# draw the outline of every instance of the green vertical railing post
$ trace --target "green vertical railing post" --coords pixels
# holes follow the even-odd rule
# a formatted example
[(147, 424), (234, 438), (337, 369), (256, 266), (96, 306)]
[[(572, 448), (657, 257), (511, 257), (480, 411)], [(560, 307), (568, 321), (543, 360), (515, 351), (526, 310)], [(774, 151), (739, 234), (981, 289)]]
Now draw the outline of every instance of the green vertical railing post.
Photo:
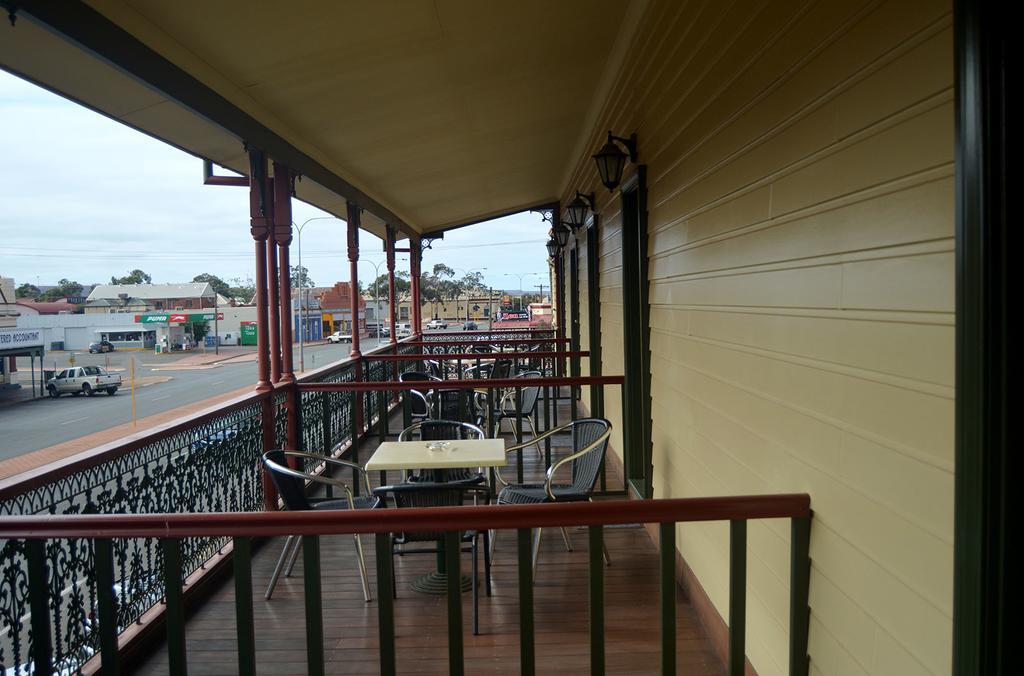
[(791, 569), (790, 592), (790, 676), (807, 676), (809, 669), (808, 643), (810, 614), (809, 603), (809, 585), (811, 564), (809, 553), (811, 517), (803, 517), (791, 519)]
[(164, 575), (166, 606), (165, 611), (167, 640), (168, 662), (170, 674), (187, 674), (187, 665), (186, 642), (184, 608), (182, 588), (183, 577), (182, 573), (181, 540), (174, 537), (161, 540), (164, 562)]
[(525, 676), (533, 676), (535, 672), (534, 619), (534, 607), (532, 565), (532, 530), (528, 528), (518, 528), (517, 533), (520, 621), (520, 673)]
[(394, 582), (392, 577), (394, 573), (392, 566), (391, 537), (389, 533), (376, 533), (375, 540), (377, 584), (379, 643), (379, 659), (381, 676), (393, 676), (396, 672), (394, 620), (394, 606), (392, 592)]
[(603, 527), (599, 525), (588, 527), (589, 553), (589, 599), (590, 621), (590, 659), (592, 676), (602, 676), (605, 672), (604, 611), (604, 572), (603, 549)]
[(112, 676), (119, 673), (118, 626), (114, 587), (114, 566), (112, 541), (108, 539), (98, 539), (94, 541), (95, 553), (95, 563), (101, 663), (101, 673), (105, 676)]
[(302, 535), (305, 614), (306, 628), (307, 672), (310, 676), (324, 676), (324, 646), (320, 559), (320, 544), (318, 535)]
[[(353, 462), (359, 464), (358, 452), (359, 448), (359, 442), (361, 431), (358, 426), (360, 422), (358, 412), (362, 410), (360, 399), (361, 393), (353, 390), (350, 405), (350, 430), (351, 438), (350, 455), (349, 459)], [(359, 474), (357, 468), (352, 468), (352, 494), (357, 497), (360, 495), (360, 485)]]
[[(522, 389), (517, 387), (514, 392), (514, 403), (517, 413), (515, 430), (516, 440), (516, 444), (522, 444), (523, 440), (523, 422), (521, 409), (522, 399)], [(524, 474), (523, 449), (519, 448), (516, 453), (517, 461), (517, 483), (524, 483)]]
[(676, 525), (672, 522), (659, 524), (660, 538), (660, 571), (661, 605), (662, 663), (662, 672), (663, 676), (676, 675), (676, 596), (675, 563), (676, 548), (675, 544), (676, 534)]
[[(551, 399), (549, 386), (544, 386), (544, 432), (551, 430), (550, 403)], [(551, 437), (549, 436), (544, 439), (544, 446), (545, 468), (550, 468), (552, 464), (552, 458)]]
[(25, 542), (28, 571), (28, 582), (31, 640), (30, 655), (33, 665), (33, 673), (47, 675), (52, 673), (53, 648), (50, 619), (48, 572), (49, 568), (46, 563), (45, 540), (29, 540)]
[(728, 630), (728, 673), (732, 676), (743, 676), (745, 667), (745, 630), (747, 547), (747, 520), (732, 520), (730, 525), (729, 609)]
[(465, 671), (464, 666), (463, 644), (461, 568), (460, 563), (461, 552), (460, 533), (456, 531), (449, 531), (444, 533), (445, 564), (447, 579), (448, 647), (449, 659), (449, 672), (451, 676), (463, 676)]
[(250, 676), (256, 673), (254, 618), (251, 562), (252, 546), (250, 537), (235, 536), (233, 540), (233, 569), (235, 585), (236, 631), (239, 671), (240, 676)]

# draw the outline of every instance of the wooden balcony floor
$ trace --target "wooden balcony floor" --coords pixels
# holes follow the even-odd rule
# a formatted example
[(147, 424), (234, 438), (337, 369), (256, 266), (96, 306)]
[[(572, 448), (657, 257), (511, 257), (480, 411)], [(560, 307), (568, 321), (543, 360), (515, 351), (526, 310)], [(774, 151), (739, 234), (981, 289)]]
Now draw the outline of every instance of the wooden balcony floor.
[[(612, 563), (605, 567), (606, 666), (609, 674), (660, 674), (660, 617), (657, 549), (641, 526), (606, 528), (605, 536)], [(587, 531), (581, 528), (569, 530), (574, 550), (567, 553), (557, 529), (544, 530), (535, 581), (535, 633), (537, 673), (575, 674), (589, 672)], [(322, 536), (321, 555), (326, 673), (379, 674), (376, 600), (363, 602), (352, 536)], [(519, 674), (519, 611), (515, 532), (500, 533), (492, 570), (493, 597), (480, 590), (480, 636), (471, 635), (471, 593), (463, 594), (464, 648), (466, 674)], [(283, 543), (281, 538), (267, 542), (253, 555), (254, 614), (259, 674), (306, 674), (302, 564), (301, 556), (290, 579), (282, 577), (270, 602), (262, 597)], [(398, 597), (394, 602), (398, 673), (448, 674), (446, 597), (421, 594), (410, 589), (410, 582), (433, 567), (436, 559), (430, 553), (395, 557)], [(186, 625), (189, 674), (238, 674), (234, 614), (234, 589), (230, 579), (195, 611)], [(677, 661), (679, 673), (701, 675), (726, 673), (693, 609), (680, 590), (677, 594)], [(168, 674), (166, 650), (161, 646), (134, 670), (141, 674)], [(373, 535), (363, 539), (372, 593), (376, 597)], [(535, 451), (525, 453), (524, 472), (529, 480), (541, 476), (542, 465)], [(368, 439), (360, 451), (365, 460), (376, 447), (376, 439)], [(462, 556), (463, 572), (471, 569), (469, 553)], [(552, 449), (556, 458), (565, 449)]]

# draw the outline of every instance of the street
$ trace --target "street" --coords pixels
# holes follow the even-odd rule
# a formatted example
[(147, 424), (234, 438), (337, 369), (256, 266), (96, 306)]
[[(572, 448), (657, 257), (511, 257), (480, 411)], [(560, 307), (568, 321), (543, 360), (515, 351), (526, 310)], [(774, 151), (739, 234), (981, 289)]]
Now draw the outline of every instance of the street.
[[(0, 461), (83, 436), (131, 421), (131, 391), (129, 385), (128, 362), (134, 355), (136, 362), (136, 378), (152, 381), (158, 377), (170, 379), (139, 387), (136, 396), (137, 417), (141, 418), (238, 389), (256, 381), (256, 361), (242, 356), (253, 352), (232, 349), (232, 360), (212, 365), (175, 369), (176, 357), (161, 358), (148, 351), (120, 351), (105, 355), (76, 354), (76, 365), (106, 365), (109, 357), (111, 371), (122, 376), (123, 387), (115, 396), (100, 395), (92, 397), (64, 395), (57, 399), (46, 398), (0, 406)], [(305, 366), (309, 370), (346, 358), (351, 346), (343, 345), (306, 345), (305, 350)], [(59, 369), (67, 367), (69, 353), (47, 354), (47, 368), (52, 369), (55, 359)], [(296, 373), (300, 365), (297, 345), (293, 354)], [(376, 347), (376, 339), (364, 339), (364, 348)], [(27, 360), (18, 368), (28, 372)]]

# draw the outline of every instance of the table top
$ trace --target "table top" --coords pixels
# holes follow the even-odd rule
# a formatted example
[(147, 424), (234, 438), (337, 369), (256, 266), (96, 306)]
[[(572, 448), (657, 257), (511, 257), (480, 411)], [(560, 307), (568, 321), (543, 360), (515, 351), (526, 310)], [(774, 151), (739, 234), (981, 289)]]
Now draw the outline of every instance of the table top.
[(364, 468), (368, 471), (414, 469), (440, 469), (474, 467), (504, 467), (508, 463), (503, 439), (461, 440), (448, 440), (449, 447), (436, 451), (428, 449), (429, 441), (391, 441), (382, 443), (366, 463)]

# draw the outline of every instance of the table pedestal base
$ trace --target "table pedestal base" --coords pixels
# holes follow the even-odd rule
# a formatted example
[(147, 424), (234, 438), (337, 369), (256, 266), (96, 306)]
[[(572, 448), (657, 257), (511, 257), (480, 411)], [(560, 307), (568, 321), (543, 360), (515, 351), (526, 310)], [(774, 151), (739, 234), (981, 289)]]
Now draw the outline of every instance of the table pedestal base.
[[(439, 595), (444, 595), (448, 593), (447, 580), (447, 574), (436, 571), (431, 571), (413, 581), (410, 586), (415, 591), (428, 594)], [(472, 581), (471, 576), (462, 573), (461, 578), (461, 591), (465, 592), (470, 590), (472, 586)]]

